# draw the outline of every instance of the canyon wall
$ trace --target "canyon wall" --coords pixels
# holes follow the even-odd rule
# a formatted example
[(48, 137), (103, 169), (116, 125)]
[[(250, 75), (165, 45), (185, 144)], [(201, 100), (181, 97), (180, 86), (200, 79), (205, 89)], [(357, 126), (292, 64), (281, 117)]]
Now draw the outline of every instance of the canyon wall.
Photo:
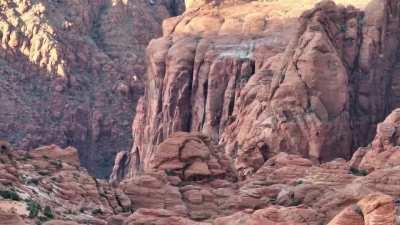
[[(317, 162), (325, 162), (338, 157), (350, 159), (357, 147), (366, 145), (372, 140), (376, 126), (394, 108), (398, 107), (398, 79), (399, 19), (399, 1), (354, 1), (357, 7), (338, 5), (333, 1), (326, 1), (305, 12), (300, 13), (312, 5), (308, 1), (290, 4), (277, 1), (264, 3), (256, 2), (246, 2), (216, 6), (212, 3), (203, 5), (180, 16), (165, 20), (163, 24), (163, 37), (151, 41), (147, 49), (147, 71), (145, 94), (139, 102), (133, 128), (134, 145), (131, 151), (120, 154), (115, 170), (127, 177), (150, 170), (149, 165), (150, 159), (155, 153), (158, 144), (177, 131), (200, 132), (210, 137), (214, 141), (224, 146), (225, 155), (233, 162), (236, 171), (242, 179), (254, 173), (266, 160), (280, 152), (298, 154)], [(121, 177), (113, 173), (113, 178)]]
[(151, 39), (161, 35), (161, 24), (164, 18), (180, 14), (184, 9), (183, 1), (164, 1), (142, 0), (138, 1), (118, 0), (73, 1), (21, 0), (15, 1), (2, 0), (0, 6), (0, 138), (8, 140), (21, 149), (30, 149), (41, 145), (54, 143), (65, 147), (74, 146), (80, 150), (80, 160), (95, 175), (104, 177), (108, 175), (116, 152), (128, 149), (131, 143), (129, 129), (138, 97), (143, 94), (144, 50)]
[[(184, 14), (161, 21), (165, 18), (181, 13), (183, 1), (102, 1), (28, 1), (1, 1), (0, 7), (0, 133), (11, 141), (0, 140), (0, 225), (84, 225), (320, 225), (398, 225), (400, 216), (400, 154), (399, 61), (400, 0), (326, 0), (319, 3), (315, 0), (223, 1), (185, 1), (193, 3)], [(126, 126), (134, 113), (132, 150), (118, 152), (110, 182), (91, 176), (79, 161), (95, 175), (104, 176), (113, 154), (129, 142)], [(37, 145), (51, 141), (80, 148), (63, 148), (53, 145), (32, 149)], [(143, 54), (144, 47), (153, 36), (163, 35), (151, 41)]]

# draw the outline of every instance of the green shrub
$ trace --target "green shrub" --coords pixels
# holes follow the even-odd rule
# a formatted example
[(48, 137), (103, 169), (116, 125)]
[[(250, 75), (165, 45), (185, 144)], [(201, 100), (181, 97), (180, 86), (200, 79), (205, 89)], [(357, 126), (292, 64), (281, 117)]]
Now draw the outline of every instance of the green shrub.
[(355, 175), (356, 176), (366, 176), (368, 175), (368, 171), (361, 169), (353, 167), (350, 167), (350, 170), (351, 174)]
[(50, 207), (48, 206), (47, 206), (44, 208), (43, 215), (50, 219), (53, 219), (54, 217), (53, 213)]
[(294, 186), (297, 186), (302, 184), (305, 182), (302, 180), (297, 180), (296, 182), (295, 180)]
[(302, 204), (302, 201), (298, 199), (293, 199), (293, 200), (290, 205), (291, 206), (297, 206)]
[(13, 190), (0, 190), (0, 196), (1, 196), (6, 199), (12, 199), (10, 200), (20, 201), (21, 199), (17, 192), (16, 192)]
[(28, 200), (27, 201), (27, 205), (28, 205), (27, 209), (29, 212), (29, 218), (33, 218), (37, 217), (40, 211), (41, 211), (41, 207), (40, 204), (35, 201), (31, 199), (30, 199)]

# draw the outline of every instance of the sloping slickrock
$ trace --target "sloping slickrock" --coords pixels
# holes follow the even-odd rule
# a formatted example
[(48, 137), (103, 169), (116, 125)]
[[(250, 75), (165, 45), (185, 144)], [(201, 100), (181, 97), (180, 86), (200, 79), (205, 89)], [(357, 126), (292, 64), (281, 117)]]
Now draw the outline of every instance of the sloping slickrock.
[(147, 174), (135, 177), (131, 179), (125, 180), (120, 184), (122, 191), (131, 199), (132, 205), (134, 209), (146, 208), (155, 209), (165, 209), (176, 213), (184, 216), (187, 215), (187, 209), (185, 205), (182, 200), (182, 196), (178, 188), (170, 184), (167, 179), (165, 175), (157, 173), (152, 174)]
[(397, 224), (396, 216), (397, 214), (397, 207), (393, 198), (387, 195), (379, 194), (371, 194), (360, 200), (357, 204), (347, 208), (331, 221), (328, 225), (354, 224), (365, 225), (379, 225), (377, 224), (388, 225)]
[(330, 221), (328, 225), (344, 225), (348, 224), (359, 225), (364, 225), (364, 219), (361, 210), (358, 206), (359, 205), (352, 205), (354, 206), (350, 206), (345, 209), (339, 214), (331, 221)]
[(22, 219), (17, 215), (11, 213), (7, 213), (0, 210), (0, 224), (3, 225), (26, 225)]
[(178, 215), (170, 211), (161, 209), (162, 210), (140, 209), (134, 213), (125, 221), (124, 225), (164, 225), (168, 224), (169, 225), (212, 225), (208, 223), (198, 222), (197, 222), (181, 217)]
[(57, 220), (54, 220), (47, 222), (42, 225), (80, 225), (74, 222), (64, 221)]
[(268, 208), (262, 209), (252, 212), (240, 212), (227, 217), (219, 218), (214, 221), (214, 225), (251, 225), (255, 224), (276, 225), (286, 225), (290, 224), (297, 225), (316, 225), (320, 223), (316, 214), (314, 211), (309, 209), (295, 208), (270, 207)]
[(362, 211), (364, 216), (365, 224), (371, 225), (378, 224), (396, 224), (396, 216), (397, 214), (396, 209), (395, 202), (393, 198), (386, 195), (376, 194), (367, 196), (358, 202), (358, 204)]

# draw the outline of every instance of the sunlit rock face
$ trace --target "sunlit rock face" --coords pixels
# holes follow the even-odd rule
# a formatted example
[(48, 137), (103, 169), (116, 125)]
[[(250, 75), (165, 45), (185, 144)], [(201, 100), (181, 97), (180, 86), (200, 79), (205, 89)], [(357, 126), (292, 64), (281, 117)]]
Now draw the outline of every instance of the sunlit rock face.
[(41, 223), (59, 225), (64, 224), (68, 225), (83, 224), (106, 224), (106, 219), (111, 216), (125, 212), (129, 212), (132, 208), (130, 199), (119, 188), (113, 187), (103, 180), (98, 180), (87, 173), (87, 170), (79, 165), (78, 153), (76, 149), (71, 147), (64, 149), (54, 145), (34, 149), (29, 152), (17, 150), (0, 153), (0, 224), (5, 225), (28, 225)]
[(90, 172), (98, 176), (108, 176), (115, 152), (130, 148), (131, 140), (129, 132), (137, 99), (143, 93), (144, 51), (150, 39), (161, 36), (161, 21), (167, 17), (180, 14), (183, 10), (183, 1), (131, 0), (58, 1), (43, 0), (37, 1), (29, 0), (19, 1), (1, 0), (0, 6), (0, 137), (8, 140), (18, 147), (29, 149), (38, 145), (55, 143), (65, 147), (71, 145), (80, 148), (80, 157), (84, 165), (89, 168)]
[(399, 26), (399, 5), (394, 1), (355, 1), (356, 7), (339, 4), (348, 2), (323, 1), (311, 9), (315, 1), (300, 1), (292, 4), (279, 1), (263, 2), (252, 1), (231, 3), (227, 2), (205, 4), (195, 10), (189, 10), (183, 15), (165, 20), (163, 24), (163, 37), (151, 41), (147, 49), (147, 77), (145, 94), (137, 106), (137, 113), (133, 125), (134, 144), (124, 169), (128, 177), (150, 169), (149, 163), (157, 145), (177, 131), (202, 132), (223, 146), (225, 153), (232, 161), (237, 172), (242, 179), (254, 173), (268, 158), (282, 151), (301, 155), (319, 163), (340, 157), (349, 159), (357, 147), (368, 144), (372, 140), (377, 122), (384, 119), (390, 109), (397, 107), (397, 55), (399, 40), (397, 33)]

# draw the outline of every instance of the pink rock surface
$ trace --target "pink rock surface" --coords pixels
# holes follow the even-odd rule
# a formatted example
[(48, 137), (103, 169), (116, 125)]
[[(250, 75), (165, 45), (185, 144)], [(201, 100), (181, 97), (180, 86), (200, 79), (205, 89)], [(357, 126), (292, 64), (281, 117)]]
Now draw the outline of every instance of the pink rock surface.
[[(399, 26), (398, 7), (394, 0), (371, 1), (367, 7), (360, 9), (338, 5), (333, 1), (324, 1), (301, 14), (288, 9), (288, 16), (276, 16), (275, 12), (283, 9), (286, 4), (275, 3), (243, 3), (233, 4), (226, 2), (215, 9), (212, 3), (201, 6), (196, 10), (190, 10), (176, 18), (169, 19), (164, 22), (164, 37), (151, 41), (147, 49), (147, 77), (145, 94), (137, 106), (137, 112), (133, 125), (134, 144), (129, 155), (128, 166), (120, 167), (127, 177), (146, 170), (159, 144), (174, 133), (181, 131), (203, 133), (223, 146), (227, 157), (234, 162), (233, 166), (241, 179), (253, 174), (271, 157), (281, 152), (301, 155), (315, 162), (325, 162), (339, 157), (350, 159), (356, 147), (370, 143), (377, 122), (384, 119), (388, 109), (398, 106), (392, 99), (396, 99), (396, 69), (398, 63), (395, 56), (400, 42), (396, 34)], [(251, 28), (238, 31), (230, 28), (245, 26), (247, 20), (251, 21)], [(259, 18), (269, 18), (264, 26), (259, 26)], [(260, 11), (255, 15), (236, 12), (241, 8), (243, 12)], [(230, 25), (234, 17), (240, 24)]]

